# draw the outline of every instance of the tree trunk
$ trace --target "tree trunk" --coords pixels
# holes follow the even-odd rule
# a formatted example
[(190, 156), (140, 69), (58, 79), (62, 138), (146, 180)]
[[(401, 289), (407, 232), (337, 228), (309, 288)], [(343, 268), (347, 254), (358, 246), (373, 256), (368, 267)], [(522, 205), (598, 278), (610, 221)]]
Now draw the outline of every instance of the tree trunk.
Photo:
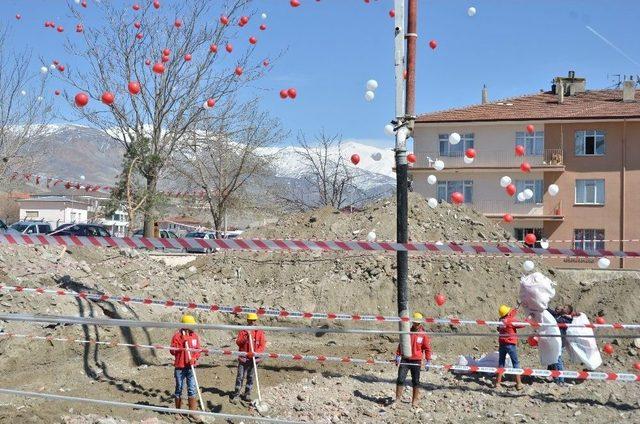
[(144, 231), (144, 237), (154, 237), (154, 216), (153, 212), (157, 187), (158, 180), (157, 173), (153, 172), (146, 179), (146, 183), (147, 197), (145, 201), (143, 213)]

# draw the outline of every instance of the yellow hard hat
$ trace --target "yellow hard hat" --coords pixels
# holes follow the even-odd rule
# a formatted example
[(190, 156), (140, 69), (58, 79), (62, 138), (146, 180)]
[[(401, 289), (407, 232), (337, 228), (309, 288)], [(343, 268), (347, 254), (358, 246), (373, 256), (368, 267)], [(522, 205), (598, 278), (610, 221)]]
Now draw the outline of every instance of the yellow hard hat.
[(190, 325), (196, 324), (196, 322), (195, 318), (191, 315), (183, 315), (181, 319), (181, 323), (186, 324), (192, 324)]
[(499, 308), (499, 317), (502, 318), (508, 314), (510, 313), (511, 309), (509, 306), (505, 305), (501, 305)]
[(252, 321), (257, 321), (258, 319), (258, 315), (255, 313), (251, 313), (247, 314), (247, 320)]
[(419, 321), (423, 320), (424, 317), (423, 316), (420, 312), (414, 312), (413, 315), (413, 320), (415, 321)]

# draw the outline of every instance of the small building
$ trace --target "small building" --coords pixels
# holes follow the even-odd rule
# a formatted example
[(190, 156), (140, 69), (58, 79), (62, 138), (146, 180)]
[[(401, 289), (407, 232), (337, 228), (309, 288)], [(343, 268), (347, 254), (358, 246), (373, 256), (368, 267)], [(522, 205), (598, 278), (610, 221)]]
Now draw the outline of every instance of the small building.
[(129, 223), (126, 212), (122, 210), (116, 210), (111, 216), (103, 218), (97, 220), (99, 224), (103, 225), (110, 233), (113, 237), (125, 237), (127, 233), (127, 228), (129, 227)]
[(63, 224), (68, 223), (86, 223), (89, 205), (86, 203), (64, 196), (33, 196), (27, 199), (19, 199), (18, 202), (20, 210), (19, 215), (19, 220), (39, 220), (49, 223), (54, 229)]

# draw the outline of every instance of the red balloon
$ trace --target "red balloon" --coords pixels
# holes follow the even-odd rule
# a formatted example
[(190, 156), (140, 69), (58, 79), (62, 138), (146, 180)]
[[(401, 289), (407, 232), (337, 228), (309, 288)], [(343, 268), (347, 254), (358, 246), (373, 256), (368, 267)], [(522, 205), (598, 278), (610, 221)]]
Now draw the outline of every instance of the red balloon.
[(135, 4), (132, 6), (133, 10), (138, 11), (140, 8), (141, 7), (137, 4)]
[(532, 233), (527, 233), (524, 239), (525, 243), (529, 245), (533, 245), (536, 243), (537, 239), (536, 235)]
[(464, 201), (464, 195), (459, 192), (453, 192), (451, 195), (451, 200), (453, 204), (459, 205), (463, 203)]
[(165, 56), (169, 56), (171, 54), (171, 50), (167, 48), (165, 48), (164, 50), (163, 48), (162, 54)]
[(528, 126), (527, 124), (526, 130), (529, 134), (533, 134), (535, 131), (535, 127), (533, 125), (529, 124)]
[(207, 100), (207, 106), (211, 108), (212, 107), (214, 107), (216, 103), (214, 99), (211, 98)]
[(284, 99), (288, 98), (288, 91), (285, 89), (284, 89), (280, 91), (280, 96), (283, 100)]
[(523, 173), (529, 173), (531, 170), (531, 165), (527, 162), (523, 162), (520, 167), (520, 168)]
[(21, 15), (20, 14), (16, 14), (15, 17), (18, 21), (19, 20), (21, 19)]
[(215, 44), (211, 44), (210, 47), (210, 52), (213, 53), (217, 53), (218, 51), (218, 46)]
[(89, 96), (85, 93), (81, 92), (81, 93), (76, 94), (74, 99), (75, 101), (75, 105), (78, 107), (83, 107), (87, 105), (89, 101)]
[(436, 49), (438, 45), (437, 41), (435, 40), (430, 40), (429, 43), (430, 48), (432, 49)]
[(262, 31), (266, 30), (267, 28), (266, 24), (261, 24), (259, 28)]
[(192, 57), (192, 55), (191, 54), (187, 54), (184, 56), (184, 60), (187, 61), (191, 61)]
[(439, 306), (443, 306), (446, 302), (446, 297), (442, 294), (436, 294), (434, 297), (434, 299), (437, 305)]
[(65, 68), (65, 66), (63, 65), (58, 65), (57, 68), (57, 70), (61, 71), (59, 72), (64, 72)]
[(145, 65), (149, 66), (151, 64), (151, 60), (150, 59), (146, 59), (145, 61)]
[(246, 25), (249, 21), (249, 17), (247, 16), (242, 16), (239, 21), (242, 25)]
[(597, 316), (599, 317), (596, 317), (595, 322), (598, 324), (605, 324), (606, 322), (605, 318), (601, 316)]
[(163, 63), (158, 62), (154, 64), (152, 69), (154, 73), (161, 74), (165, 71), (165, 67)]
[(115, 98), (114, 94), (108, 91), (106, 91), (102, 94), (101, 98), (102, 102), (107, 105), (112, 105), (115, 99)]
[(182, 25), (182, 21), (178, 19), (176, 19), (174, 23), (174, 25), (176, 28), (180, 28)]
[(161, 59), (161, 61), (165, 63), (169, 61), (170, 60), (170, 56), (163, 55)]
[(603, 350), (606, 354), (611, 355), (614, 353), (614, 349), (612, 345), (610, 343), (607, 343), (603, 346)]
[(295, 99), (297, 96), (297, 90), (294, 88), (289, 88), (287, 91), (288, 97), (292, 99)]
[(509, 184), (505, 189), (506, 193), (510, 196), (513, 196), (516, 192), (517, 190), (515, 185), (513, 184)]
[(524, 146), (520, 145), (516, 145), (515, 148), (515, 155), (518, 156), (522, 156), (525, 154), (525, 150)]
[(537, 347), (539, 343), (539, 337), (535, 336), (529, 336), (527, 339), (528, 344), (532, 347)]
[(635, 369), (640, 371), (640, 362), (636, 362), (635, 361), (634, 366)]
[(395, 16), (395, 10), (393, 9), (392, 8), (389, 12), (389, 16), (392, 18), (396, 17)]
[(409, 153), (407, 156), (407, 161), (410, 163), (416, 163), (417, 159), (415, 154), (413, 153)]
[(78, 33), (82, 33), (84, 29), (82, 24), (77, 24), (76, 27), (76, 32)]
[(58, 26), (57, 29), (58, 32), (61, 33), (64, 31), (64, 27), (62, 26)]
[(230, 43), (228, 43), (225, 48), (228, 53), (231, 53), (233, 50), (233, 45)]
[(153, 2), (153, 6), (155, 9), (159, 9), (160, 7), (160, 2), (156, 0), (156, 1)]
[(226, 25), (228, 25), (229, 21), (228, 17), (227, 17), (223, 15), (220, 18), (220, 20), (221, 24)]
[(360, 156), (357, 154), (353, 154), (350, 159), (352, 163), (352, 164), (357, 165), (360, 161)]
[(236, 67), (235, 72), (235, 73), (237, 76), (241, 76), (243, 72), (243, 68), (241, 67)]
[(58, 96), (61, 94), (61, 91), (59, 90), (55, 90), (54, 93), (57, 97)]
[(252, 36), (252, 37), (249, 38), (249, 43), (253, 45), (255, 45), (257, 42), (257, 38)]
[(503, 215), (503, 220), (505, 223), (509, 223), (513, 222), (514, 218), (512, 215), (507, 213)]
[(265, 59), (263, 62), (263, 66), (265, 67), (269, 66), (270, 63), (269, 60)]
[(299, 0), (290, 0), (290, 5), (293, 7), (297, 7), (301, 5), (299, 4), (301, 4)]
[(135, 21), (134, 26), (136, 29), (140, 29), (141, 28), (141, 24), (140, 22), (136, 22)]
[(476, 153), (475, 149), (471, 148), (467, 148), (465, 152), (465, 155), (470, 158), (474, 158), (476, 157)]
[(137, 33), (136, 35), (136, 39), (141, 40), (143, 37), (143, 33)]
[(133, 81), (128, 83), (128, 90), (131, 94), (135, 95), (140, 93), (141, 89), (141, 87), (139, 83)]

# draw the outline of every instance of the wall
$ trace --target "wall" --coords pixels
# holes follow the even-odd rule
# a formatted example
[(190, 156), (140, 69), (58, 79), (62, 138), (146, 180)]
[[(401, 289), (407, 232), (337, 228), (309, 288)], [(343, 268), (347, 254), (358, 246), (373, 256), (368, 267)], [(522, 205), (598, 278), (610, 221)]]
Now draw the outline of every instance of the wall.
[(76, 213), (76, 218), (75, 222), (79, 223), (83, 223), (87, 222), (87, 209), (66, 208), (64, 202), (46, 202), (30, 201), (28, 202), (22, 202), (20, 210), (20, 219), (24, 219), (27, 211), (38, 211), (39, 215), (37, 219), (47, 221), (54, 229), (61, 224), (73, 222), (71, 219), (71, 213)]

